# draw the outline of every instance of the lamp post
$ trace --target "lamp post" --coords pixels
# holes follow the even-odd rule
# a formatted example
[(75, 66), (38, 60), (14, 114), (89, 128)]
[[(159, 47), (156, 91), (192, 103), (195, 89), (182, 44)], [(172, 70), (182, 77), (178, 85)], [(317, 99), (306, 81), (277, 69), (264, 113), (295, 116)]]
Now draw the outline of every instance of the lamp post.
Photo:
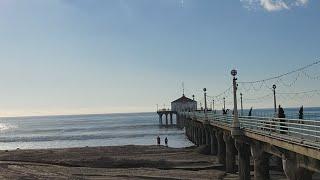
[(206, 114), (207, 110), (207, 106), (206, 95), (206, 88), (203, 88), (204, 94), (204, 104), (205, 108), (204, 106), (204, 111)]
[(226, 106), (225, 103), (226, 105), (225, 100), (226, 98), (224, 96), (223, 101), (224, 104), (223, 109), (226, 110)]
[(213, 104), (212, 111), (214, 114), (214, 107), (215, 103), (214, 105), (215, 102), (213, 98)]
[(208, 111), (207, 103), (207, 99), (206, 95), (207, 97), (206, 90), (208, 89), (204, 88), (203, 87), (204, 95), (204, 106), (205, 120), (205, 124), (209, 124), (209, 123), (207, 115), (207, 109)]
[(276, 85), (275, 84), (271, 87), (273, 88), (274, 100), (274, 109), (275, 117), (277, 113), (277, 109), (276, 96)]
[[(197, 111), (197, 104), (196, 102), (194, 108), (193, 106), (194, 110), (192, 111)], [(195, 95), (192, 95), (193, 101), (195, 101)]]
[(240, 128), (240, 124), (238, 116), (237, 101), (237, 79), (236, 77), (237, 73), (237, 69), (236, 71), (235, 69), (231, 71), (231, 75), (233, 76), (233, 88), (234, 104), (234, 116), (232, 124), (232, 128), (231, 132), (232, 136), (237, 136), (241, 135)]
[(241, 107), (241, 115), (243, 115), (243, 95), (244, 94), (240, 93)]

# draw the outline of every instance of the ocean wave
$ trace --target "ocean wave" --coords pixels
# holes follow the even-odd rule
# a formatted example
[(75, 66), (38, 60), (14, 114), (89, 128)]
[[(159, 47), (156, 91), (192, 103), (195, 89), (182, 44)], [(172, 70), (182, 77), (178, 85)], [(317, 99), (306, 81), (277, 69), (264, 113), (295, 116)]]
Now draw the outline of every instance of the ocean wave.
[(39, 133), (60, 133), (77, 132), (81, 133), (82, 132), (94, 132), (101, 131), (120, 130), (122, 129), (127, 130), (133, 130), (158, 128), (159, 126), (160, 125), (148, 124), (142, 124), (140, 125), (129, 125), (125, 126), (121, 125), (111, 126), (103, 126), (97, 127), (99, 126), (85, 127), (78, 127), (72, 128), (66, 127), (47, 129), (43, 128), (35, 129), (21, 129), (20, 128), (19, 133), (30, 133), (34, 134)]
[(66, 140), (64, 141), (81, 140), (85, 140), (106, 139), (125, 138), (129, 139), (130, 138), (139, 138), (149, 136), (153, 137), (157, 137), (158, 135), (163, 136), (168, 136), (181, 135), (185, 133), (181, 131), (182, 132), (161, 132), (137, 134), (116, 134), (112, 135), (108, 134), (85, 135), (78, 135), (62, 136), (64, 135), (58, 136), (43, 136), (23, 137), (0, 137), (0, 141), (1, 143), (20, 142), (34, 142), (53, 141), (61, 141)]

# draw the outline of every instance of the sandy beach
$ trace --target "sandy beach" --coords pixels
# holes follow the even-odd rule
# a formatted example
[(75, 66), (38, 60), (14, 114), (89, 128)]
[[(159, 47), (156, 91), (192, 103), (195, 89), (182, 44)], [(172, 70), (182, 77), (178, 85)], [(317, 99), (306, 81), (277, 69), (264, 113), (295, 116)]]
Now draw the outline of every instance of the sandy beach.
[[(161, 146), (119, 146), (115, 147), (92, 147), (59, 149), (33, 150), (22, 150), (0, 151), (0, 179), (230, 179), (228, 180), (237, 179), (237, 174), (226, 174), (215, 156), (200, 154), (199, 149), (195, 147), (174, 149)], [(276, 179), (280, 179), (284, 176), (279, 172), (279, 176), (275, 175)]]

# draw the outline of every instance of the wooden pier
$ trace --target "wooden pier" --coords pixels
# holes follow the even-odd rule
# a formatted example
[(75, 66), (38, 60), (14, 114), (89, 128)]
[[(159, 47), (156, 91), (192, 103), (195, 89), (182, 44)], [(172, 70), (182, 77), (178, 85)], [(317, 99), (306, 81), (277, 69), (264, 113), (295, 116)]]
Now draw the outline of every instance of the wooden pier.
[[(160, 109), (162, 110), (158, 110), (157, 113), (159, 116), (159, 124), (160, 126), (169, 127), (176, 127), (181, 128), (182, 126), (180, 125), (182, 125), (180, 121), (179, 120), (178, 116), (179, 116), (177, 112), (176, 111), (172, 111), (169, 109)], [(165, 122), (163, 122), (163, 117), (165, 117)], [(174, 117), (175, 115), (175, 118)], [(175, 120), (175, 123), (174, 121)]]

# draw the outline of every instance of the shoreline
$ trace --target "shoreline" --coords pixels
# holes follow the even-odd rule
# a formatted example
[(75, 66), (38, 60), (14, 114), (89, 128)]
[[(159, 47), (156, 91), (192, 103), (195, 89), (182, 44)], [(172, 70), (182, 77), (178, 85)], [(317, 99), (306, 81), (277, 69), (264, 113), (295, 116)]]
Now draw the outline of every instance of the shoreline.
[[(237, 179), (237, 175), (225, 173), (221, 164), (219, 164), (216, 156), (200, 154), (201, 148), (196, 147), (178, 148), (173, 148), (153, 145), (147, 146), (128, 145), (126, 146), (111, 146), (91, 147), (73, 148), (51, 149), (35, 149), (0, 151), (0, 179), (17, 179), (21, 178), (32, 179), (228, 179), (230, 180)], [(280, 172), (278, 180), (280, 180), (282, 176)]]

